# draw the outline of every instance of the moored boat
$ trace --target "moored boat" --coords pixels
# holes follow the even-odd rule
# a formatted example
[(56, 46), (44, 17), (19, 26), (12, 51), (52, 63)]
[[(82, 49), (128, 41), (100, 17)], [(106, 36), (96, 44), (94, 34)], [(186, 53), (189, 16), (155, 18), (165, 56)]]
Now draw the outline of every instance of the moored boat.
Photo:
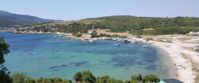
[(119, 47), (121, 46), (118, 44), (113, 44), (114, 46)]

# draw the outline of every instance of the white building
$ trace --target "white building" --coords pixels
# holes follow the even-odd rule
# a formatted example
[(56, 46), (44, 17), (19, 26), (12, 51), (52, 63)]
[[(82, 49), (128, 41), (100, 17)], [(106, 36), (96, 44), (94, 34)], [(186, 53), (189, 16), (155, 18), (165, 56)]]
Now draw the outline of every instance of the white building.
[(186, 35), (190, 36), (199, 36), (199, 32), (197, 32), (192, 31)]
[(90, 35), (93, 31), (94, 30), (89, 30), (88, 32)]

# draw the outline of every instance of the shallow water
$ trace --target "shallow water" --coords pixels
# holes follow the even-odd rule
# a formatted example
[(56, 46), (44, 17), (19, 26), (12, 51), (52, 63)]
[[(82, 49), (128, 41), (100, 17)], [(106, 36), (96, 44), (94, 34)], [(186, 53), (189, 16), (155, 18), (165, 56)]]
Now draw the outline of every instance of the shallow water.
[[(76, 72), (81, 71), (88, 70), (92, 71), (95, 75), (99, 76), (108, 75), (115, 78), (122, 79), (129, 79), (131, 75), (140, 73), (143, 74), (153, 74), (157, 75), (161, 78), (169, 78), (169, 72), (168, 64), (161, 60), (161, 56), (154, 47), (150, 46), (149, 48), (142, 48), (143, 43), (126, 44), (119, 42), (108, 40), (99, 40), (94, 43), (90, 43), (77, 40), (68, 39), (63, 37), (58, 37), (54, 35), (24, 34), (19, 34), (0, 32), (0, 35), (3, 36), (10, 45), (10, 53), (6, 57), (6, 62), (5, 64), (9, 70), (13, 73), (18, 72), (22, 72), (32, 77), (60, 77), (68, 79), (72, 79), (73, 76)], [(116, 47), (112, 44), (120, 44), (120, 47)]]

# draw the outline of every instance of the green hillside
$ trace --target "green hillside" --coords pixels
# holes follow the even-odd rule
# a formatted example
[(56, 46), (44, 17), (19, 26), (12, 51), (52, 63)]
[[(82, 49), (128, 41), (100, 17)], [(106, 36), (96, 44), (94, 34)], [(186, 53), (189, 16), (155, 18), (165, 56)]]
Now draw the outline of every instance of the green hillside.
[(84, 33), (88, 31), (90, 29), (110, 29), (111, 32), (123, 32), (128, 31), (133, 34), (145, 34), (149, 35), (174, 34), (185, 34), (191, 31), (199, 31), (199, 18), (191, 17), (178, 17), (172, 18), (148, 17), (139, 17), (131, 16), (125, 15), (127, 16), (109, 16), (105, 17), (93, 18), (83, 19), (78, 21), (74, 21), (62, 23), (56, 22), (57, 23), (53, 23), (35, 24), (27, 27), (31, 27), (31, 30), (41, 31), (48, 32), (54, 32), (58, 31), (61, 32), (80, 33)]

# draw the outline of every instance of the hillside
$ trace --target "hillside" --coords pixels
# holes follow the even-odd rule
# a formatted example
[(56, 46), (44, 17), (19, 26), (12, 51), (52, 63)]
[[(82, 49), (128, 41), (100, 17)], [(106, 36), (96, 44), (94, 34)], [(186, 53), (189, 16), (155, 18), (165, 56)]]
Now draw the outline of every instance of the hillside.
[(125, 15), (127, 16), (111, 16), (95, 18), (90, 18), (84, 19), (77, 21), (58, 22), (52, 23), (42, 23), (26, 26), (26, 31), (28, 26), (28, 31), (29, 30), (37, 31), (50, 32), (57, 32), (76, 33), (85, 33), (89, 30), (94, 28), (95, 29), (108, 29), (112, 32), (124, 32), (128, 31), (130, 33), (136, 35), (143, 35), (141, 34), (152, 35), (171, 34), (185, 34), (191, 31), (199, 31), (199, 18), (193, 17), (177, 17), (173, 18), (151, 17), (141, 17), (131, 16)]
[(159, 17), (140, 17), (125, 15), (121, 15), (119, 16), (110, 16), (95, 18), (90, 18), (84, 19), (81, 21), (88, 20), (93, 20), (95, 23), (95, 27), (98, 28), (103, 28), (110, 29), (110, 31), (115, 32), (123, 32), (128, 31), (132, 32), (137, 31), (135, 32), (141, 31), (145, 33), (143, 34), (175, 34), (173, 33), (185, 34), (190, 31), (199, 31), (199, 18), (195, 17)]
[(193, 17), (177, 17), (173, 18), (165, 17), (166, 18), (160, 17), (140, 17), (125, 15), (121, 16), (123, 15), (119, 16), (111, 16), (95, 18), (82, 19), (85, 20), (101, 20), (97, 22), (103, 24), (109, 23), (111, 25), (117, 25), (118, 27), (123, 26), (121, 27), (127, 26), (131, 27), (132, 29), (132, 27), (141, 26), (146, 28), (150, 28), (164, 26), (194, 26), (198, 27), (199, 25), (199, 18)]
[(12, 13), (0, 10), (0, 27), (10, 26), (17, 25), (22, 25), (35, 23), (42, 22), (48, 22), (53, 20), (44, 19), (33, 16), (25, 15), (14, 14)]

